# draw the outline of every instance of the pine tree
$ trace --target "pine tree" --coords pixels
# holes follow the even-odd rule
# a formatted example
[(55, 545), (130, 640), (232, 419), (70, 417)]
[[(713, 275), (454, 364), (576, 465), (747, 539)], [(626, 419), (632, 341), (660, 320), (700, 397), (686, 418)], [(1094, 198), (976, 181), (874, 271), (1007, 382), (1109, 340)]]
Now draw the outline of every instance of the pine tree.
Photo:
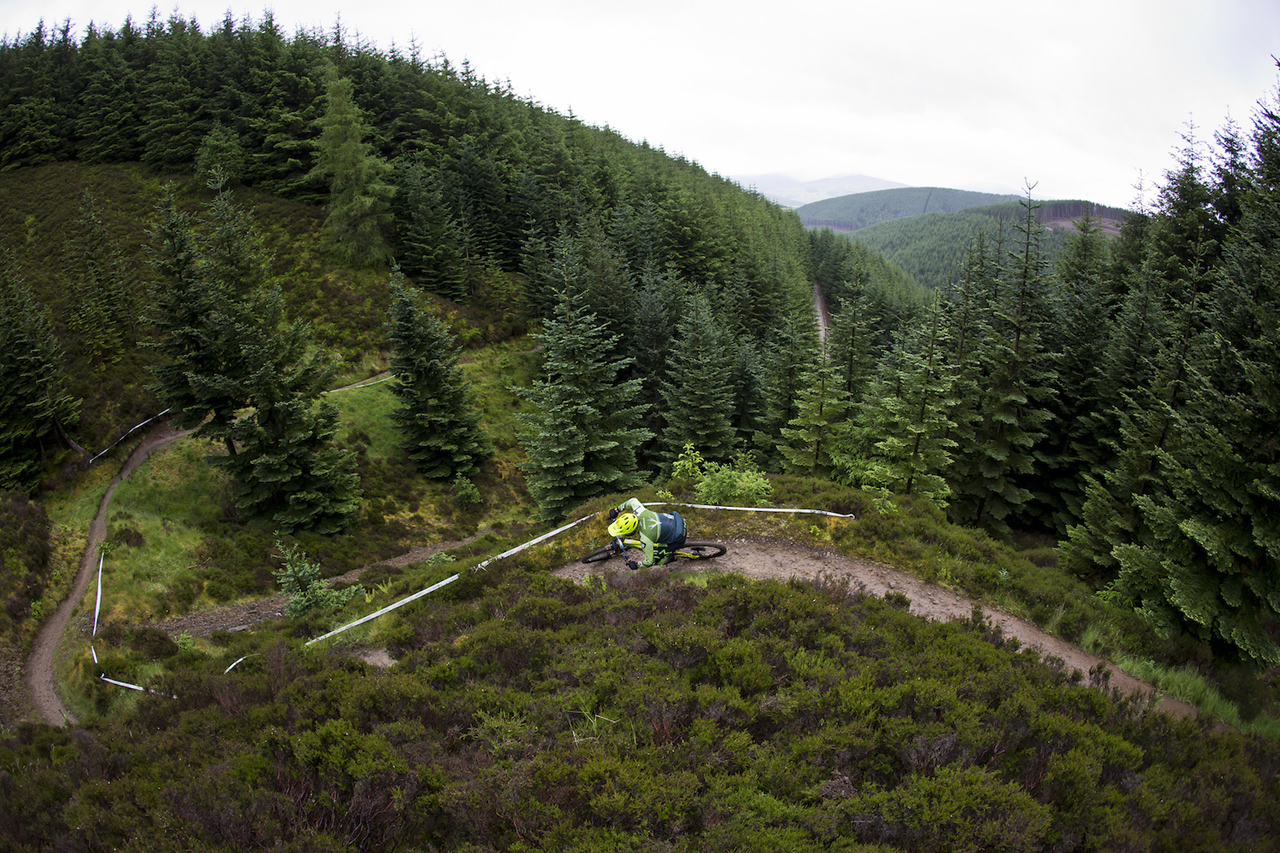
[(391, 415), (405, 442), (408, 456), (429, 477), (439, 478), (472, 477), (493, 452), (479, 424), (479, 417), (458, 362), (456, 343), (444, 323), (421, 303), (397, 271), (392, 277), (392, 299), (389, 341), (392, 350), (391, 369), (396, 379), (390, 388), (403, 404)]
[(1030, 522), (1034, 489), (1044, 486), (1037, 478), (1036, 447), (1049, 416), (1044, 404), (1052, 395), (1054, 374), (1040, 337), (1048, 316), (1043, 258), (1039, 246), (1041, 232), (1028, 191), (1016, 249), (1007, 279), (990, 278), (991, 295), (988, 303), (990, 318), (972, 352), (977, 376), (963, 362), (960, 367), (961, 380), (978, 390), (973, 410), (978, 416), (954, 418), (964, 426), (972, 424), (973, 434), (952, 436), (958, 443), (949, 484), (953, 492), (952, 515), (961, 523), (983, 527), (998, 535), (1008, 536), (1012, 521)]
[(1144, 529), (1125, 540), (1113, 541), (1119, 571), (1110, 592), (1135, 606), (1162, 634), (1184, 632), (1229, 646), (1236, 655), (1260, 668), (1280, 665), (1280, 647), (1272, 634), (1280, 612), (1280, 578), (1274, 570), (1280, 555), (1280, 401), (1280, 241), (1280, 116), (1266, 109), (1255, 124), (1256, 170), (1233, 239), (1225, 248), (1212, 293), (1194, 294), (1184, 310), (1177, 347), (1183, 395), (1170, 394), (1172, 404), (1159, 409), (1163, 428), (1158, 442), (1152, 442), (1152, 469), (1159, 482), (1134, 497)]
[(287, 533), (302, 529), (324, 534), (340, 531), (352, 521), (361, 497), (354, 453), (332, 446), (338, 428), (336, 407), (326, 401), (318, 401), (335, 369), (322, 353), (314, 348), (309, 325), (302, 321), (287, 322), (280, 288), (263, 286), (246, 299), (235, 323), (234, 337), (240, 353), (240, 364), (249, 368), (245, 373), (224, 379), (246, 397), (249, 409), (228, 426), (227, 437), (237, 452), (220, 460), (236, 478), (235, 499), (240, 511), (254, 517), (269, 518), (277, 530)]
[(77, 423), (80, 403), (64, 389), (61, 360), (62, 352), (47, 312), (38, 304), (28, 285), (18, 276), (9, 252), (0, 248), (0, 491), (11, 489), (29, 490), (38, 483), (42, 461), (58, 438), (66, 439), (65, 430)]
[(369, 265), (389, 261), (391, 256), (384, 232), (391, 222), (390, 203), (395, 188), (385, 180), (391, 167), (374, 153), (364, 139), (369, 131), (353, 99), (351, 79), (336, 77), (328, 84), (325, 114), (317, 121), (321, 131), (314, 177), (328, 177), (330, 194), (326, 207), (325, 229), (330, 243), (342, 259), (352, 264)]
[(563, 294), (554, 314), (540, 336), (545, 348), (545, 359), (540, 378), (530, 387), (515, 390), (534, 410), (518, 416), (528, 461), (524, 464), (529, 490), (538, 503), (543, 521), (559, 521), (572, 507), (599, 495), (620, 493), (637, 485), (636, 448), (652, 435), (639, 424), (645, 408), (639, 403), (640, 379), (620, 380), (619, 376), (631, 361), (603, 356), (618, 344), (605, 330), (597, 317), (576, 301), (576, 293), (570, 289)]
[(683, 315), (678, 319), (664, 374), (645, 377), (646, 381), (659, 381), (664, 407), (665, 428), (661, 436), (662, 456), (668, 466), (691, 444), (707, 462), (728, 462), (733, 455), (735, 436), (730, 417), (733, 402), (731, 380), (733, 365), (733, 349), (705, 295), (696, 293), (689, 295)]
[(839, 367), (830, 360), (825, 347), (818, 353), (817, 361), (804, 373), (797, 401), (797, 415), (781, 430), (782, 438), (777, 447), (784, 461), (783, 471), (814, 477), (827, 477), (834, 467), (833, 454), (838, 432), (846, 422), (850, 403), (849, 394), (843, 389)]
[(955, 408), (953, 371), (946, 359), (945, 328), (942, 324), (942, 297), (938, 295), (926, 322), (903, 330), (903, 343), (891, 359), (885, 362), (872, 389), (868, 390), (852, 433), (854, 441), (835, 455), (844, 481), (879, 493), (922, 497), (944, 510), (948, 505), (950, 490), (947, 479), (956, 442), (948, 436), (955, 425), (947, 414)]

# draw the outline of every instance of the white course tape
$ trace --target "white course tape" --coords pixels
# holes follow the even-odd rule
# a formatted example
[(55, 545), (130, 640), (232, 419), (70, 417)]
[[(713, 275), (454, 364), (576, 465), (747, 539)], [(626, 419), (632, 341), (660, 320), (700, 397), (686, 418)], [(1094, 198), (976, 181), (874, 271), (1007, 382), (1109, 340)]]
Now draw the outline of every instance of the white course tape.
[(752, 512), (790, 513), (805, 514), (816, 514), (839, 518), (855, 518), (853, 514), (841, 514), (823, 510), (799, 508), (751, 507), (742, 507), (680, 503), (653, 503), (645, 506), (680, 506), (703, 509), (724, 510)]
[(124, 440), (135, 431), (168, 413), (172, 409), (166, 408), (165, 410), (138, 424), (131, 428), (122, 435), (112, 444), (89, 460), (90, 466), (98, 459)]
[(396, 377), (392, 376), (388, 376), (380, 379), (365, 383), (334, 389), (327, 390), (322, 392), (324, 394), (336, 393), (341, 391), (356, 390), (389, 381)]
[(108, 683), (136, 691), (150, 693), (154, 695), (167, 696), (173, 699), (178, 699), (176, 695), (160, 693), (156, 691), (136, 685), (111, 679), (105, 676), (105, 674), (100, 674), (100, 679)]
[(333, 636), (375, 618), (432, 592), (458, 579), (461, 575), (455, 574), (450, 577), (375, 612), (311, 640), (307, 641), (306, 645), (310, 645)]
[[(438, 583), (411, 595), (377, 611), (306, 642), (307, 646), (328, 638), (371, 620), (430, 593), (458, 579), (460, 575), (456, 574)], [(755, 512), (807, 513), (842, 518), (854, 518), (853, 514), (841, 514), (817, 509), (760, 507), (739, 507), (682, 503), (654, 503), (653, 506), (682, 506), (691, 508)], [(584, 522), (596, 517), (599, 513), (592, 513), (481, 562), (475, 566), (473, 570), (481, 570), (496, 561), (515, 554), (564, 532)], [(232, 667), (241, 662), (236, 660)]]
[(505, 558), (566, 531), (596, 516), (595, 512), (538, 537), (500, 554), (481, 562), (476, 566), (475, 571), (485, 568), (492, 562)]
[(237, 665), (245, 660), (249, 657), (256, 656), (257, 653), (253, 653), (244, 656), (234, 662), (224, 670), (224, 674), (228, 673)]
[(102, 594), (102, 573), (104, 554), (100, 553), (100, 559), (97, 580), (97, 589), (94, 614), (93, 626), (91, 636), (96, 636), (96, 630), (97, 626)]

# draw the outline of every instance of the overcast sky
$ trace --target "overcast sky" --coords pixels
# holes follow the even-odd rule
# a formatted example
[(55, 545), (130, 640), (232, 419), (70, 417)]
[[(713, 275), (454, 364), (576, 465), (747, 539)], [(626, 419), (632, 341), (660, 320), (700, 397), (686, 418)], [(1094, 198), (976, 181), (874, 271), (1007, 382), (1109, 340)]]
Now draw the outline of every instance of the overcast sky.
[(601, 0), (366, 0), (354, 4), (329, 0), (194, 0), (156, 4), (140, 0), (0, 0), (0, 32), (12, 38), (43, 20), (118, 29), (128, 15), (143, 24), (155, 6), (163, 19), (176, 11), (208, 30), (227, 15), (259, 21), (268, 7), (287, 35), (299, 28), (331, 29), (336, 21), (382, 50), (416, 44), (425, 58), (441, 54), (492, 81), (509, 81), (517, 95), (697, 162), (710, 171), (733, 177), (782, 172), (804, 180), (858, 173), (910, 185), (1018, 192), (1030, 181), (1036, 198), (1078, 198), (1127, 207), (1139, 197), (1135, 185), (1160, 183), (1190, 123), (1205, 141), (1230, 118), (1248, 130), (1260, 100), (1274, 102), (1278, 79), (1273, 55), (1280, 56), (1279, 0), (907, 0), (813, 0), (803, 3), (709, 0), (657, 0), (624, 4)]

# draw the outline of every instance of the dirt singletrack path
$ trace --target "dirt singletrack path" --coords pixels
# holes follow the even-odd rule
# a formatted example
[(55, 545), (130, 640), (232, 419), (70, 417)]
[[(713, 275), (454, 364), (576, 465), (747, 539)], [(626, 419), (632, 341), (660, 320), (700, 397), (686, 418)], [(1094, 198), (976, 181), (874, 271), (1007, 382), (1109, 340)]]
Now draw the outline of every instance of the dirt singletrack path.
[(41, 718), (50, 725), (59, 726), (76, 721), (63, 704), (57, 690), (54, 675), (55, 655), (71, 621), (73, 610), (83, 598), (95, 576), (99, 549), (106, 535), (107, 512), (114, 489), (156, 450), (189, 433), (175, 429), (165, 420), (144, 434), (141, 443), (132, 451), (119, 471), (107, 487), (90, 527), (88, 539), (72, 591), (38, 633), (27, 661), (25, 677), (32, 701)]
[[(1087, 677), (1100, 664), (1110, 674), (1109, 686), (1127, 695), (1137, 694), (1144, 698), (1154, 698), (1159, 711), (1178, 717), (1193, 717), (1197, 713), (1194, 706), (1160, 693), (1150, 684), (1130, 676), (1109, 661), (1090, 654), (1028, 621), (996, 611), (972, 598), (953, 590), (925, 582), (906, 572), (832, 552), (825, 552), (787, 542), (749, 539), (725, 541), (729, 552), (705, 565), (709, 571), (734, 573), (753, 578), (786, 580), (792, 578), (815, 580), (823, 576), (839, 580), (848, 580), (852, 587), (879, 598), (891, 592), (902, 594), (910, 600), (909, 613), (936, 621), (946, 621), (971, 618), (975, 604), (981, 608), (988, 623), (1000, 629), (1006, 637), (1015, 637), (1023, 646), (1037, 649), (1042, 655), (1060, 658), (1067, 667)], [(589, 564), (573, 563), (554, 571), (556, 576), (580, 581), (593, 574), (628, 571), (618, 559), (603, 563)]]
[[(1045, 655), (1060, 658), (1067, 666), (1086, 675), (1101, 664), (1110, 675), (1110, 685), (1123, 693), (1155, 698), (1159, 710), (1178, 717), (1195, 716), (1195, 707), (1158, 692), (1149, 684), (1133, 678), (1104, 659), (1089, 654), (1029, 622), (993, 610), (960, 593), (922, 581), (905, 572), (842, 555), (778, 541), (745, 539), (727, 542), (730, 551), (710, 564), (713, 571), (734, 572), (754, 578), (846, 579), (869, 594), (881, 597), (890, 592), (902, 593), (911, 601), (910, 613), (939, 621), (969, 618), (976, 603), (992, 625)], [(56, 726), (77, 722), (60, 700), (54, 677), (55, 656), (77, 604), (82, 601), (96, 573), (98, 549), (106, 535), (107, 512), (115, 488), (158, 449), (187, 434), (164, 422), (147, 433), (108, 486), (93, 521), (73, 590), (39, 632), (27, 662), (26, 681), (34, 704), (44, 722)], [(215, 630), (235, 630), (280, 616), (287, 599), (279, 595), (245, 603), (201, 612), (160, 622), (156, 626), (174, 635), (187, 631), (194, 636), (208, 636)], [(592, 574), (619, 570), (614, 561), (602, 564), (571, 563), (553, 572), (556, 576), (580, 581)], [(465, 543), (439, 542), (387, 560), (383, 564), (402, 565), (427, 559), (430, 555)], [(364, 569), (358, 569), (334, 580), (353, 582)]]

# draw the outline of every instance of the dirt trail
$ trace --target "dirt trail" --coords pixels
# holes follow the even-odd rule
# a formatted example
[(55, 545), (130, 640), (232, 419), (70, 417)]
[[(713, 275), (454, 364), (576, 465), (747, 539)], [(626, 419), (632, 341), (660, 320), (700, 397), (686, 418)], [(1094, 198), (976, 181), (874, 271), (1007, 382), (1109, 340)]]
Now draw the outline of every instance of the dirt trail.
[[(735, 572), (751, 578), (845, 578), (870, 594), (882, 597), (892, 591), (907, 596), (913, 614), (940, 621), (970, 617), (976, 601), (953, 591), (923, 582), (908, 573), (836, 554), (801, 547), (785, 542), (754, 540), (729, 541), (729, 552), (709, 565), (716, 571)], [(71, 594), (39, 631), (26, 667), (26, 682), (36, 709), (47, 724), (58, 726), (76, 722), (60, 700), (53, 675), (56, 651), (70, 624), (73, 610), (83, 598), (96, 574), (98, 548), (105, 537), (108, 506), (116, 486), (146, 460), (151, 453), (185, 434), (162, 422), (145, 435), (106, 490), (90, 529), (89, 538)], [(1152, 686), (1128, 675), (1110, 663), (1085, 652), (1023, 620), (982, 607), (990, 623), (1027, 646), (1064, 661), (1066, 665), (1086, 675), (1100, 663), (1110, 672), (1110, 685), (1123, 692), (1158, 697), (1157, 708), (1175, 716), (1195, 716), (1195, 707), (1158, 693)], [(237, 631), (280, 616), (288, 599), (281, 594), (263, 599), (190, 614), (156, 624), (174, 636), (184, 633), (207, 638), (215, 630)], [(604, 564), (571, 564), (554, 571), (554, 575), (579, 581), (594, 573), (617, 571), (622, 564), (615, 560)], [(433, 554), (466, 542), (439, 542), (384, 561), (380, 565), (402, 566), (425, 560)], [(352, 583), (364, 569), (357, 569), (333, 580)]]
[(98, 550), (105, 537), (107, 512), (115, 488), (145, 461), (152, 452), (187, 433), (175, 430), (168, 422), (162, 422), (145, 434), (140, 444), (134, 449), (107, 488), (90, 527), (88, 540), (71, 593), (59, 606), (53, 616), (43, 625), (38, 633), (26, 666), (26, 682), (33, 704), (43, 720), (50, 725), (61, 726), (68, 722), (73, 724), (77, 721), (65, 708), (58, 693), (54, 678), (54, 665), (56, 652), (70, 623), (74, 609), (83, 598), (96, 575)]
[[(711, 571), (736, 573), (753, 578), (814, 580), (824, 575), (836, 579), (847, 579), (855, 588), (860, 587), (868, 594), (881, 597), (890, 592), (900, 593), (910, 600), (910, 613), (937, 621), (970, 618), (975, 604), (980, 604), (989, 624), (1000, 627), (1005, 636), (1016, 637), (1023, 646), (1037, 648), (1043, 656), (1054, 656), (1087, 678), (1092, 669), (1101, 663), (1110, 674), (1110, 686), (1124, 693), (1157, 698), (1157, 709), (1178, 717), (1195, 716), (1197, 710), (1193, 706), (1157, 692), (1150, 684), (1134, 678), (1107, 661), (1089, 654), (1027, 621), (995, 611), (967, 596), (923, 581), (902, 571), (837, 554), (809, 549), (786, 542), (751, 540), (728, 541), (728, 553), (706, 565)], [(574, 563), (555, 571), (556, 576), (580, 581), (593, 574), (627, 571), (618, 559), (590, 565)]]

